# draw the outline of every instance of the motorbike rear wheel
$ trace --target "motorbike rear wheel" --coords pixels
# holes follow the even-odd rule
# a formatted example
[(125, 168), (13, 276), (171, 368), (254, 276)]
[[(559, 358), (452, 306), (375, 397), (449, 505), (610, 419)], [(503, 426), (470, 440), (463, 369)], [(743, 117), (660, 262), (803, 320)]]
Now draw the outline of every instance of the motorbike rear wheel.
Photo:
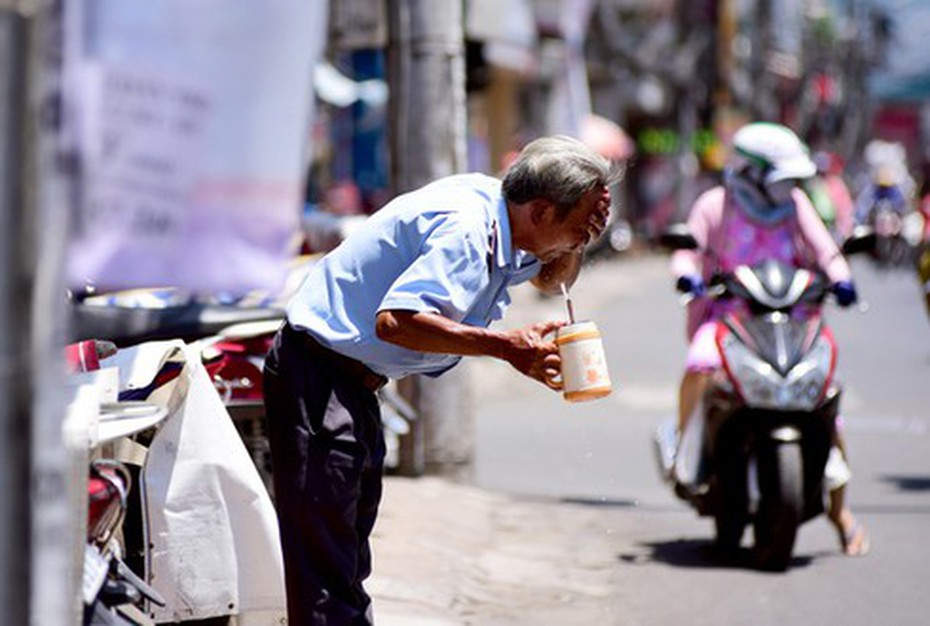
[(785, 571), (790, 563), (799, 525), (802, 517), (804, 502), (802, 452), (799, 442), (778, 443), (760, 454), (758, 461), (759, 483), (761, 500), (754, 521), (754, 531), (755, 541), (753, 553), (756, 566), (760, 569), (771, 571)]

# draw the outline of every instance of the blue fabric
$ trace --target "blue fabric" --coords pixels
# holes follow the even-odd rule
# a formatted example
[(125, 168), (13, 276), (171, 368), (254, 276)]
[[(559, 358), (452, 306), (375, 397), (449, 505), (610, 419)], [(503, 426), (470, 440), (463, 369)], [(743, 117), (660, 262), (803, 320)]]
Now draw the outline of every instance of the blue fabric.
[(380, 310), (401, 310), (437, 313), (463, 324), (484, 327), (501, 318), (510, 301), (506, 288), (533, 278), (542, 264), (529, 253), (511, 248), (511, 230), (499, 180), (482, 174), (465, 174), (446, 177), (408, 194), (401, 195), (370, 217), (366, 223), (314, 266), (288, 307), (288, 319), (295, 328), (309, 331), (322, 345), (367, 364), (372, 370), (394, 379), (414, 373), (437, 375), (458, 363), (460, 356), (418, 352), (381, 341), (375, 334), (375, 317)]
[(736, 174), (729, 179), (728, 184), (737, 199), (737, 205), (753, 220), (764, 225), (774, 225), (788, 218), (794, 213), (795, 207), (792, 200), (775, 204), (770, 203), (761, 192), (753, 183)]

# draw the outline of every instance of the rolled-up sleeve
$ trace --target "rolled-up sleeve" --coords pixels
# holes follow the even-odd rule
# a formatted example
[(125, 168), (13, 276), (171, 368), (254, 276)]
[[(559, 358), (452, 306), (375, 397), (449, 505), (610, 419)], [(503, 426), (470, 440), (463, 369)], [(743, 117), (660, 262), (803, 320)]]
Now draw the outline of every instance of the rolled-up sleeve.
[(487, 230), (480, 221), (467, 218), (460, 211), (424, 216), (423, 238), (418, 254), (388, 289), (378, 310), (404, 310), (437, 313), (459, 322), (463, 320), (489, 282)]

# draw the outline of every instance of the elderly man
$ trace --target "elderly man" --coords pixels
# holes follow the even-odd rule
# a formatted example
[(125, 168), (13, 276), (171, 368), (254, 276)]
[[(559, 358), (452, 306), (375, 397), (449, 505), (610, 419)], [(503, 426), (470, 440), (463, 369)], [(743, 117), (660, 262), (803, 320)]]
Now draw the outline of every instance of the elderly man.
[(508, 287), (528, 280), (549, 294), (573, 283), (580, 270), (584, 246), (604, 231), (610, 202), (608, 187), (615, 175), (611, 163), (580, 142), (566, 137), (544, 137), (527, 144), (501, 180), (480, 174), (451, 175), (394, 199), (315, 266), (288, 308), (287, 322), (278, 334), (265, 366), (265, 399), (271, 445), (275, 492), (284, 558), (290, 624), (372, 624), (370, 600), (361, 583), (370, 573), (369, 535), (374, 525), (381, 494), (384, 447), (376, 390), (390, 379), (415, 374), (437, 376), (454, 366), (463, 355), (482, 355), (505, 360), (521, 373), (559, 391), (560, 360), (554, 342), (546, 336), (563, 324), (553, 320), (514, 330), (489, 330), (509, 304)]

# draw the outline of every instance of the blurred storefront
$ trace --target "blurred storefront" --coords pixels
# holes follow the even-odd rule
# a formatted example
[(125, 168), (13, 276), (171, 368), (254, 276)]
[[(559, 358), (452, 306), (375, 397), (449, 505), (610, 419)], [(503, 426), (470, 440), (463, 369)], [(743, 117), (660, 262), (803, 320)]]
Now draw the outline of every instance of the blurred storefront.
[[(498, 174), (518, 148), (536, 136), (560, 132), (584, 138), (586, 128), (606, 122), (614, 128), (614, 154), (628, 165), (618, 208), (640, 236), (650, 240), (668, 222), (684, 218), (697, 194), (717, 181), (734, 130), (749, 120), (779, 121), (793, 127), (816, 150), (832, 151), (853, 164), (875, 133), (907, 136), (918, 159), (926, 162), (921, 119), (927, 117), (920, 102), (908, 101), (878, 110), (869, 87), (870, 76), (885, 64), (889, 39), (887, 0), (466, 0), (463, 29), (467, 52), (468, 169)], [(384, 104), (360, 97), (347, 105), (322, 95), (324, 102), (320, 121), (327, 136), (316, 156), (317, 189), (310, 185), (308, 199), (320, 206), (327, 204), (326, 186), (354, 187), (356, 212), (373, 212), (391, 195)], [(387, 89), (383, 57), (387, 43), (384, 4), (357, 0), (332, 0), (329, 60), (336, 70), (359, 86), (379, 80)]]

